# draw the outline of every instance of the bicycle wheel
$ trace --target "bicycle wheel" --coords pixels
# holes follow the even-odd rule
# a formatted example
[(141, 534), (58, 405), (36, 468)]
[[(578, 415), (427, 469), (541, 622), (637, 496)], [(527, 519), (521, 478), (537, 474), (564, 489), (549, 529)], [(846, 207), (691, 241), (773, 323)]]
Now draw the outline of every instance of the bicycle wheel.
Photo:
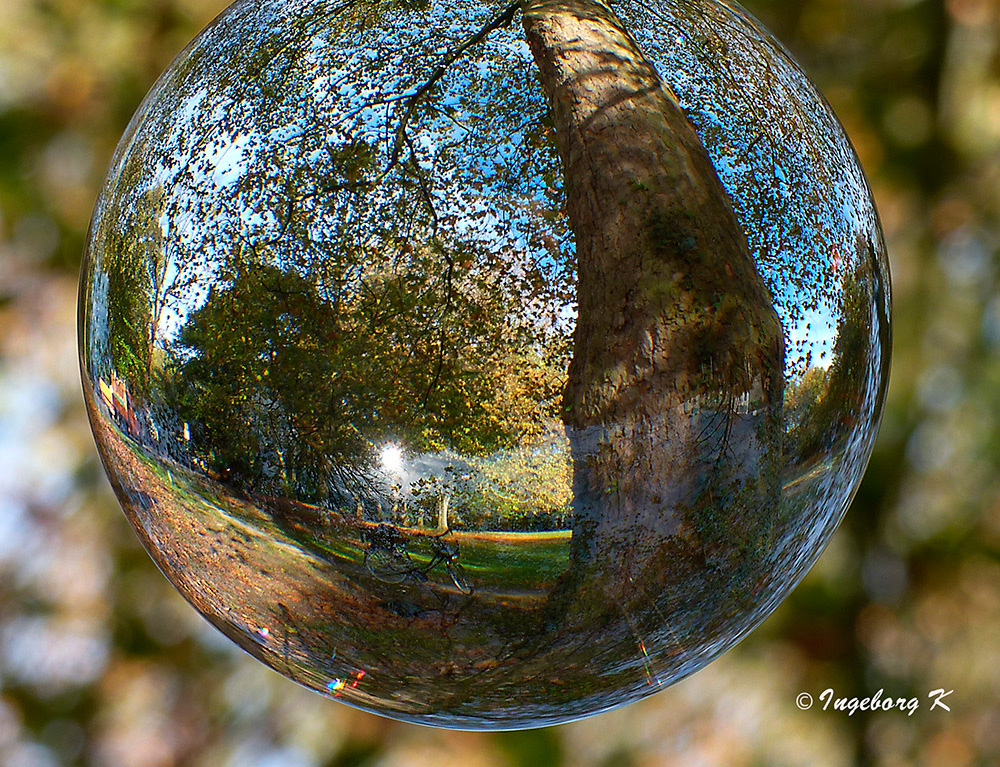
[(474, 591), (470, 581), (467, 576), (464, 568), (459, 562), (446, 562), (446, 568), (456, 588), (462, 593), (468, 595)]
[(406, 579), (414, 569), (413, 564), (407, 552), (392, 549), (380, 548), (371, 548), (366, 551), (364, 559), (365, 566), (373, 576), (386, 583), (399, 583)]

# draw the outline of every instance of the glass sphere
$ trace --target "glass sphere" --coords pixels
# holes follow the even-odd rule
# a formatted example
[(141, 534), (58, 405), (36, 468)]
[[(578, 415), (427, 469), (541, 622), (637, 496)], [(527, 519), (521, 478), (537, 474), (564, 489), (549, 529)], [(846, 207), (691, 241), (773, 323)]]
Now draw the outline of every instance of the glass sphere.
[(95, 211), (83, 270), (80, 324), (83, 384), (97, 445), (121, 503), (151, 557), (192, 605), (248, 653), (307, 687), (370, 711), (423, 724), (474, 729), (526, 727), (567, 721), (636, 700), (692, 673), (732, 646), (768, 615), (818, 557), (859, 484), (881, 416), (889, 358), (889, 275), (877, 213), (853, 150), (826, 103), (781, 46), (738, 5), (714, 0), (527, 0), (505, 7), (476, 0), (239, 0), (185, 50), (153, 88), (123, 137)]

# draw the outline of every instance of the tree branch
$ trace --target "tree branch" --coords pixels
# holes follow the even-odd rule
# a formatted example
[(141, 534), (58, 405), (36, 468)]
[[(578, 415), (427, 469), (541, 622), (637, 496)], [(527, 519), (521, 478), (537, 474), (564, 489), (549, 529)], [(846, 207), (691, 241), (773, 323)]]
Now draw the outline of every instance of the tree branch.
[(391, 155), (382, 176), (384, 178), (398, 162), (405, 142), (406, 129), (415, 112), (418, 103), (445, 75), (449, 67), (471, 48), (482, 41), (493, 31), (510, 25), (521, 5), (520, 0), (510, 5), (500, 14), (490, 21), (477, 32), (456, 48), (449, 52), (427, 80), (408, 100), (407, 107), (396, 129)]

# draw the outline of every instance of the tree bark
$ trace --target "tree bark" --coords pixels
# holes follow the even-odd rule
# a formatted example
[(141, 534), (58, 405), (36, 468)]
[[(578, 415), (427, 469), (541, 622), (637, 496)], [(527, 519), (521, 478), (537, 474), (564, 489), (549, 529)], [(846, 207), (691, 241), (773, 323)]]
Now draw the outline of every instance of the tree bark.
[(779, 471), (784, 351), (782, 329), (769, 292), (757, 270), (729, 198), (704, 147), (672, 93), (611, 9), (600, 0), (525, 0), (523, 26), (552, 111), (564, 171), (568, 218), (575, 237), (578, 266), (578, 315), (563, 414), (574, 460), (574, 515), (570, 573), (577, 598), (599, 596), (620, 605), (638, 591), (664, 588), (672, 582), (671, 541), (689, 541), (689, 550), (723, 550), (754, 515), (773, 515), (780, 492)]

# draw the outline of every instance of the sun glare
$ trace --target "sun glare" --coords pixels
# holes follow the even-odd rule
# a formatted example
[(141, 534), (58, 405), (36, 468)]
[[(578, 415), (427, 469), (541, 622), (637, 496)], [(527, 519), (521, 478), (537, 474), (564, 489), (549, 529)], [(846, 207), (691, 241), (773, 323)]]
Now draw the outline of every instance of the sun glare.
[(403, 455), (401, 447), (395, 444), (386, 444), (381, 450), (380, 457), (380, 461), (384, 469), (388, 472), (397, 474), (402, 473), (403, 467)]

